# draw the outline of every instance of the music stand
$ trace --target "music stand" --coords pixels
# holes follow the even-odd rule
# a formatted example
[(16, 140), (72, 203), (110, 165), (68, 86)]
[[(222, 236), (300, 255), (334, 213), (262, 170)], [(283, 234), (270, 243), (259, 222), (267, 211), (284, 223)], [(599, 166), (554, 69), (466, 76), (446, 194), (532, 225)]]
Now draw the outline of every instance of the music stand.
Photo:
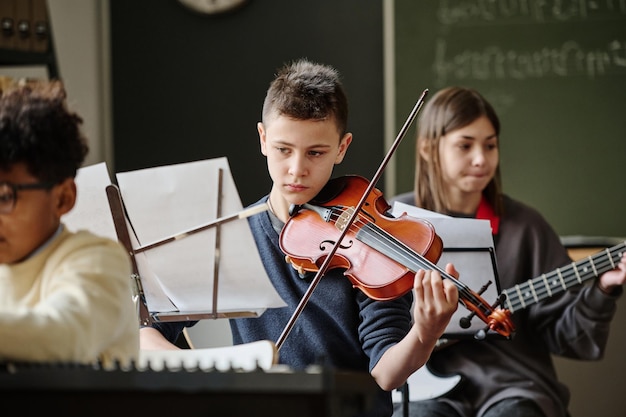
[[(494, 244), (490, 225), (487, 220), (481, 220), (446, 216), (399, 202), (394, 202), (392, 214), (397, 217), (405, 213), (410, 216), (424, 219), (433, 225), (436, 233), (443, 239), (443, 251), (437, 265), (444, 269), (447, 263), (452, 263), (460, 274), (459, 280), (478, 294), (489, 303), (495, 303), (501, 291), (497, 270)], [(441, 346), (450, 340), (473, 338), (477, 337), (478, 332), (485, 332), (484, 337), (503, 337), (496, 332), (487, 328), (486, 324), (480, 320), (475, 318), (469, 323), (469, 327), (464, 327), (463, 320), (469, 315), (470, 311), (460, 306), (454, 314), (440, 341)]]
[[(178, 321), (259, 316), (268, 308), (282, 307), (286, 305), (274, 289), (266, 274), (251, 233), (246, 218), (266, 210), (268, 206), (261, 204), (243, 209), (226, 157), (123, 173), (124, 181), (128, 186), (124, 196), (124, 189), (112, 184), (105, 162), (79, 169), (76, 178), (79, 197), (73, 210), (61, 219), (71, 231), (86, 229), (94, 233), (120, 242), (131, 256), (133, 297), (137, 305), (140, 324), (147, 325), (154, 321)], [(191, 281), (192, 289), (186, 288), (172, 300), (168, 297), (190, 281), (179, 283), (178, 279), (165, 290), (160, 287), (162, 270), (153, 264), (150, 253), (155, 253), (158, 261), (180, 269), (197, 281)], [(157, 221), (168, 224), (171, 235), (167, 235), (156, 225), (148, 224), (147, 228), (157, 230), (148, 238), (137, 231), (124, 197), (129, 197), (131, 201), (146, 199), (154, 210), (133, 212), (141, 228), (146, 228), (144, 216), (151, 222)], [(164, 182), (171, 196), (167, 198), (183, 208), (184, 220), (168, 218), (167, 210), (161, 211), (157, 203), (163, 196), (145, 196), (143, 192), (150, 192)], [(179, 192), (177, 184), (182, 183), (194, 196), (190, 204), (184, 192)], [(202, 183), (186, 185), (188, 171)], [(187, 296), (197, 303), (190, 308), (184, 303)], [(141, 190), (138, 197), (133, 196), (138, 186)], [(180, 258), (176, 255), (181, 248), (185, 249)], [(141, 241), (153, 242), (142, 246)], [(176, 250), (162, 250), (171, 246)], [(133, 185), (132, 178), (139, 178)], [(143, 171), (149, 171), (146, 179)], [(195, 217), (189, 218), (190, 210)], [(197, 212), (195, 206), (203, 207)], [(202, 267), (194, 270), (199, 263)]]
[(145, 308), (140, 314), (142, 323), (154, 321), (181, 321), (223, 318), (254, 317), (261, 315), (267, 308), (282, 307), (286, 305), (269, 281), (252, 237), (246, 218), (266, 210), (267, 206), (262, 204), (243, 209), (226, 158), (212, 159), (126, 172), (117, 174), (118, 185), (107, 186), (107, 194), (118, 237), (132, 258), (137, 292)]

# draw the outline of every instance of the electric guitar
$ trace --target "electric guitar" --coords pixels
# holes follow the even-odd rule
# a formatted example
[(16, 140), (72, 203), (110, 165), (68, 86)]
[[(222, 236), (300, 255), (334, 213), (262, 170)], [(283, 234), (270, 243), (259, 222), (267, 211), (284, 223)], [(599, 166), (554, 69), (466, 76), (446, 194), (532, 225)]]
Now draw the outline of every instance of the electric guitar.
[[(530, 280), (503, 291), (504, 299), (501, 306), (513, 313), (553, 296), (613, 269), (617, 266), (626, 248), (626, 241), (603, 250), (565, 266), (541, 275)], [(463, 379), (462, 375), (439, 376), (432, 373), (426, 364), (408, 378), (407, 382), (409, 389), (409, 401), (417, 401), (436, 398), (453, 390)], [(398, 390), (393, 390), (392, 395), (393, 401), (397, 403), (402, 402), (402, 393)]]

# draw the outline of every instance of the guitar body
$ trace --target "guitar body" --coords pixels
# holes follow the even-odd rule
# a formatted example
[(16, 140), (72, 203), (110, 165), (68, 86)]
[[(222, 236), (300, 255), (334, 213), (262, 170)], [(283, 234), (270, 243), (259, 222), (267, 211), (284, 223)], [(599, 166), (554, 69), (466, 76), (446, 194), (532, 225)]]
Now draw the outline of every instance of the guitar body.
[[(444, 376), (433, 373), (426, 364), (415, 372), (407, 379), (408, 386), (409, 402), (418, 401), (436, 398), (452, 391), (462, 382), (463, 378), (461, 375)], [(403, 401), (401, 390), (394, 390), (392, 393), (392, 399), (394, 403), (402, 403)]]

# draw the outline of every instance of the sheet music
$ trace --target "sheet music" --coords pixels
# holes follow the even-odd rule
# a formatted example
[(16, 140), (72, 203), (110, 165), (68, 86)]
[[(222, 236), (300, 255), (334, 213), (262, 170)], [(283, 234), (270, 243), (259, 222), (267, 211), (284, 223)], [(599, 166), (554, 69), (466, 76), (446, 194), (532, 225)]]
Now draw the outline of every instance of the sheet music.
[(444, 244), (444, 248), (469, 248), (492, 247), (494, 246), (491, 230), (490, 221), (471, 218), (459, 218), (448, 216), (403, 203), (394, 201), (391, 214), (395, 217), (399, 217), (404, 213), (415, 218), (425, 219), (433, 225), (437, 234), (442, 238)]
[[(467, 218), (457, 218), (444, 215), (400, 202), (394, 202), (391, 213), (395, 217), (399, 217), (405, 213), (410, 216), (426, 220), (432, 224), (436, 233), (443, 240), (443, 251), (437, 265), (444, 269), (447, 263), (452, 263), (460, 274), (458, 279), (475, 292), (479, 292), (484, 285), (491, 283), (480, 296), (492, 305), (496, 300), (501, 290), (498, 279), (495, 261), (495, 252), (490, 222), (486, 220)], [(449, 338), (472, 337), (476, 331), (484, 328), (485, 324), (480, 319), (474, 318), (469, 329), (460, 328), (459, 320), (468, 315), (469, 311), (460, 305), (452, 318), (444, 336)]]
[[(272, 286), (263, 266), (246, 219), (242, 219), (221, 224), (220, 250), (216, 251), (216, 231), (215, 227), (157, 247), (138, 254), (137, 259), (148, 306), (151, 312), (165, 312), (167, 308), (187, 312), (212, 312), (214, 266), (219, 255), (218, 283), (218, 312), (255, 311), (260, 315), (267, 308), (281, 307), (286, 305)], [(205, 224), (215, 219), (241, 211), (243, 209), (226, 157), (173, 165), (120, 173), (116, 175), (122, 197), (139, 244), (144, 246)], [(218, 213), (218, 189), (220, 168), (223, 173), (222, 183), (221, 213)], [(145, 288), (156, 283), (162, 289)]]
[(104, 162), (85, 167), (79, 169), (76, 176), (75, 181), (77, 185), (77, 200), (73, 209), (62, 217), (62, 222), (66, 225), (68, 229), (75, 232), (82, 229), (89, 230), (94, 233), (117, 241), (117, 237), (106, 194), (104, 189), (111, 183), (106, 164)]

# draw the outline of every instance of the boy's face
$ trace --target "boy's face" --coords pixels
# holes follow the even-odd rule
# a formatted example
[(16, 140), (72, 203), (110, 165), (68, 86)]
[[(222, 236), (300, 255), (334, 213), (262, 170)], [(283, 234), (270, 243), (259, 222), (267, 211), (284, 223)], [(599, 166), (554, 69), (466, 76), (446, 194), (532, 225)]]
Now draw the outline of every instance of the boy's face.
[(298, 120), (283, 116), (274, 116), (264, 124), (259, 122), (258, 127), (260, 139), (261, 151), (267, 158), (268, 170), (273, 182), (272, 194), (280, 193), (287, 206), (291, 204), (303, 204), (309, 202), (325, 185), (331, 176), (334, 165), (341, 162), (352, 139), (352, 135), (348, 133), (341, 138), (334, 119), (320, 121), (316, 120)]
[[(36, 189), (18, 190), (15, 196), (15, 203), (12, 210), (8, 213), (0, 213), (0, 263), (9, 264), (17, 262), (23, 259), (47, 240), (58, 228), (61, 216), (70, 210), (74, 206), (76, 195), (76, 187), (73, 179), (69, 178), (60, 184), (55, 185), (50, 189)], [(19, 163), (12, 166), (9, 171), (0, 171), (0, 182), (7, 182), (13, 184), (28, 184), (39, 183), (39, 180), (31, 175), (24, 164)]]

